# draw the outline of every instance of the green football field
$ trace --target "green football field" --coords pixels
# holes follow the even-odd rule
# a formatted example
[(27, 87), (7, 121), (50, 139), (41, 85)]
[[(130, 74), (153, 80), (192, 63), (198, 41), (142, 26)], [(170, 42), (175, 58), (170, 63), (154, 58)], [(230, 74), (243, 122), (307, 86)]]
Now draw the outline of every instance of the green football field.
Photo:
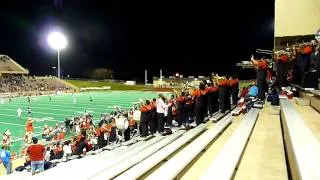
[[(34, 121), (33, 125), (35, 129), (34, 136), (41, 137), (44, 124), (48, 124), (50, 126), (54, 126), (56, 122), (63, 122), (66, 117), (83, 114), (86, 111), (94, 116), (94, 120), (99, 120), (101, 113), (108, 113), (114, 110), (114, 106), (120, 106), (125, 109), (131, 107), (133, 103), (145, 98), (151, 99), (158, 96), (155, 92), (124, 91), (123, 91), (103, 91), (99, 92), (93, 92), (75, 93), (74, 96), (76, 100), (76, 103), (73, 102), (73, 94), (52, 95), (50, 100), (49, 96), (41, 96), (31, 97), (31, 101), (29, 105), (26, 97), (13, 98), (11, 102), (6, 99), (4, 103), (0, 105), (0, 131), (2, 135), (6, 129), (10, 129), (12, 135), (13, 147), (10, 149), (19, 153), (23, 143), (24, 130), (26, 121), (28, 116), (27, 109), (30, 106), (32, 110), (32, 118)], [(17, 115), (17, 110), (19, 107), (23, 110), (21, 120)], [(90, 100), (90, 95), (92, 98), (92, 103)]]

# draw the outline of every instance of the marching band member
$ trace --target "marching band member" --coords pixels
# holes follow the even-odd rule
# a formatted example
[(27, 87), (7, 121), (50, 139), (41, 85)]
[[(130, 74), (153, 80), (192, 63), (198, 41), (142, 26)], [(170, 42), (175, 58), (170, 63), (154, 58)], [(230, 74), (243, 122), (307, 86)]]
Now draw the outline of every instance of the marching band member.
[(156, 100), (154, 97), (153, 99), (150, 105), (151, 105), (151, 117), (149, 125), (150, 126), (150, 130), (151, 134), (155, 134), (157, 129), (156, 122), (157, 124), (156, 109)]
[(277, 72), (276, 76), (278, 84), (279, 89), (283, 88), (281, 87), (286, 87), (286, 64), (288, 60), (288, 56), (285, 54), (277, 54), (275, 58), (275, 59), (277, 63)]
[(227, 109), (226, 102), (227, 104), (226, 100), (228, 96), (227, 95), (227, 88), (229, 85), (229, 81), (224, 77), (222, 77), (218, 79), (219, 85), (219, 108), (220, 112), (224, 113)]
[(141, 112), (140, 122), (141, 132), (141, 137), (146, 137), (148, 134), (148, 122), (150, 121), (151, 113), (150, 113), (152, 108), (150, 104), (150, 101), (148, 100), (146, 100), (145, 104), (141, 106), (140, 110)]
[(184, 125), (185, 121), (185, 112), (184, 107), (185, 109), (184, 105), (185, 107), (185, 92), (181, 92), (181, 95), (177, 98), (176, 103), (177, 101), (177, 114), (176, 121), (178, 122), (178, 126), (182, 126), (183, 123)]
[(230, 83), (232, 89), (231, 92), (232, 101), (233, 105), (237, 105), (238, 100), (239, 88), (239, 81), (236, 75), (234, 75), (231, 80)]
[(194, 91), (193, 96), (195, 99), (195, 108), (196, 120), (196, 124), (198, 125), (202, 123), (203, 123), (206, 112), (206, 104), (205, 102), (207, 97), (206, 95), (207, 91), (206, 90), (205, 85), (202, 81), (199, 86), (199, 89)]
[(218, 101), (218, 87), (215, 86), (213, 82), (209, 84), (208, 85), (208, 107), (209, 115), (211, 116), (214, 112), (218, 111), (219, 104)]
[(253, 56), (251, 58), (252, 64), (256, 67), (257, 71), (257, 78), (258, 94), (258, 98), (262, 100), (265, 98), (265, 93), (267, 90), (268, 85), (267, 84), (266, 80), (267, 72), (267, 64), (266, 60), (263, 59), (259, 60), (255, 60)]

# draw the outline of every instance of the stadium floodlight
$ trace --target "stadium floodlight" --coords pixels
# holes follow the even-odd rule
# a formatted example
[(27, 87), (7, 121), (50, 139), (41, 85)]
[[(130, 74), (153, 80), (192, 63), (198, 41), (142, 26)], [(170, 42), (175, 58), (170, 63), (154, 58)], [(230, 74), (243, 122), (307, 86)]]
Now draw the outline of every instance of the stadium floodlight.
[(60, 32), (54, 32), (50, 33), (47, 40), (50, 47), (56, 50), (57, 50), (58, 56), (58, 70), (57, 75), (58, 73), (58, 77), (60, 80), (60, 50), (64, 49), (67, 45), (67, 41), (65, 36)]

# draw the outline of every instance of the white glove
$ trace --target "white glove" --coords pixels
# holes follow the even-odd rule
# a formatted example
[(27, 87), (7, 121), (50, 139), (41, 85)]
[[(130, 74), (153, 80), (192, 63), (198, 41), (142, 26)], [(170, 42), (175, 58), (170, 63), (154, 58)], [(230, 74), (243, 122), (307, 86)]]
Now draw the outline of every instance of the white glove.
[(254, 60), (254, 56), (252, 54), (251, 59), (251, 61)]

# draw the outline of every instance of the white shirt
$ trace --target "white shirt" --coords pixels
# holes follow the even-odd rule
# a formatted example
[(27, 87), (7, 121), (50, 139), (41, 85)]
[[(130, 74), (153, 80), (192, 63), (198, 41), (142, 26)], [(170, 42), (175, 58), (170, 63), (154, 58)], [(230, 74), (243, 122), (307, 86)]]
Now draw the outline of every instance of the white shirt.
[(51, 157), (50, 152), (51, 151), (46, 151), (45, 156), (45, 161), (50, 161), (50, 155)]
[(22, 113), (22, 109), (20, 108), (18, 108), (17, 111), (18, 114), (21, 114)]
[(165, 113), (165, 109), (167, 106), (161, 98), (160, 98), (156, 100), (156, 112), (159, 113)]
[(64, 145), (63, 148), (64, 155), (70, 154), (68, 155), (72, 154), (72, 151), (70, 145)]

